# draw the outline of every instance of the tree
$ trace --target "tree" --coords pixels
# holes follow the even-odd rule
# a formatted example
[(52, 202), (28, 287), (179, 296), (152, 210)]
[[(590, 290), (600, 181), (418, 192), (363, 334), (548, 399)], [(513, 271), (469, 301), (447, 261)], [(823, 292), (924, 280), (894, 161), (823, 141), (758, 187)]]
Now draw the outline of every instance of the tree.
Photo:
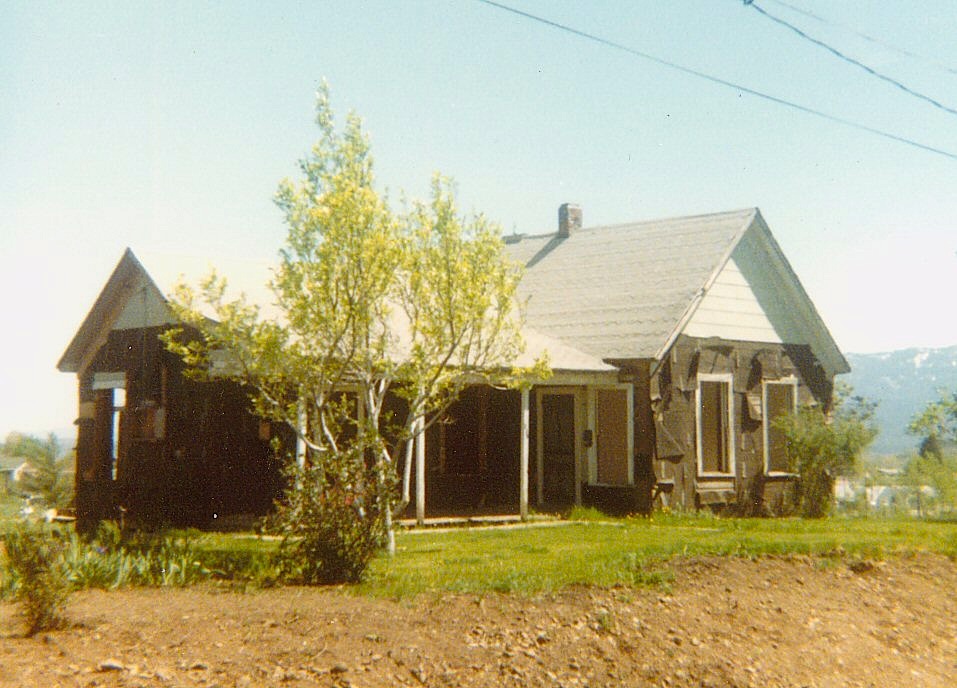
[(957, 453), (942, 451), (938, 453), (917, 454), (908, 461), (901, 479), (902, 484), (911, 489), (918, 505), (918, 511), (921, 515), (924, 511), (925, 490), (929, 487), (933, 490), (928, 501), (950, 511), (957, 505)]
[[(198, 337), (183, 329), (166, 335), (167, 347), (181, 355), (195, 375), (208, 375), (212, 364), (220, 373), (248, 384), (257, 414), (289, 424), (307, 448), (291, 490), (310, 484), (315, 495), (308, 506), (295, 494), (286, 524), (289, 529), (308, 527), (303, 518), (339, 495), (359, 523), (370, 524), (363, 537), (373, 542), (378, 522), (394, 552), (392, 517), (407, 504), (412, 438), (437, 419), (466, 384), (480, 380), (511, 385), (533, 371), (516, 371), (511, 364), (523, 348), (516, 294), (521, 269), (507, 260), (499, 229), (480, 216), (465, 218), (456, 213), (452, 185), (440, 176), (434, 179), (429, 203), (415, 203), (404, 213), (394, 213), (375, 188), (370, 146), (357, 115), (350, 113), (341, 132), (336, 129), (325, 84), (318, 93), (315, 114), (321, 137), (301, 164), (302, 179), (283, 181), (275, 197), (289, 231), (270, 285), (281, 315), (269, 319), (243, 298), (227, 300), (227, 282), (214, 273), (202, 283), (199, 292), (180, 284), (172, 304), (175, 313)], [(405, 407), (399, 418), (387, 419), (384, 412), (389, 398), (402, 398)], [(396, 493), (397, 461), (405, 455), (403, 498)], [(546, 375), (548, 367), (540, 361), (533, 374)], [(203, 316), (202, 302), (213, 311), (213, 320)]]
[(835, 502), (834, 487), (836, 477), (854, 472), (862, 451), (876, 438), (877, 430), (872, 419), (876, 405), (860, 397), (851, 397), (847, 390), (838, 390), (832, 412), (828, 414), (818, 407), (803, 407), (797, 414), (782, 416), (773, 422), (785, 433), (790, 470), (798, 474), (798, 508), (803, 517), (816, 518), (827, 516), (831, 511)]
[(72, 480), (68, 470), (72, 457), (61, 458), (59, 442), (52, 432), (44, 441), (34, 436), (13, 432), (8, 435), (2, 447), (2, 453), (22, 458), (28, 463), (28, 467), (22, 474), (20, 481), (20, 488), (23, 492), (38, 496), (47, 508), (65, 508), (72, 502), (73, 492)]
[(925, 485), (933, 488), (936, 502), (948, 508), (953, 508), (957, 503), (957, 454), (953, 450), (953, 443), (957, 441), (957, 394), (941, 391), (938, 399), (927, 404), (923, 410), (914, 417), (908, 427), (908, 432), (921, 438), (918, 455), (910, 459), (904, 472), (904, 483), (912, 488), (920, 505)]
[(957, 392), (951, 393), (941, 391), (938, 399), (927, 404), (923, 410), (912, 419), (908, 427), (908, 432), (921, 438), (920, 456), (936, 455), (939, 459), (942, 455), (942, 443), (949, 442), (957, 442)]

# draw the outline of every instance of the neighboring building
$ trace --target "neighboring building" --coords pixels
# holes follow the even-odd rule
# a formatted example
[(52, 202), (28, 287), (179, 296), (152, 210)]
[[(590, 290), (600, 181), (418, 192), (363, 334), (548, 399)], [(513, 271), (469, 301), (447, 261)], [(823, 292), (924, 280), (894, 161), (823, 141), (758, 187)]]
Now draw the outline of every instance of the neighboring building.
[[(803, 403), (830, 405), (834, 376), (849, 368), (756, 209), (687, 218), (583, 229), (578, 207), (562, 206), (557, 234), (507, 237), (507, 251), (527, 268), (520, 290), (527, 299), (526, 360), (548, 350), (554, 377), (523, 392), (477, 386), (470, 389), (424, 437), (424, 489), (418, 491), (417, 515), (497, 511), (526, 512), (529, 501), (547, 510), (590, 503), (612, 511), (647, 511), (655, 500), (674, 506), (732, 505), (755, 510), (776, 506), (789, 475), (784, 459), (782, 438), (769, 421)], [(173, 322), (164, 295), (174, 282), (150, 271), (127, 249), (57, 367), (78, 374), (77, 509), (81, 521), (110, 515), (118, 504), (139, 520), (196, 523), (235, 513), (265, 513), (282, 487), (277, 462), (271, 458), (270, 441), (277, 434), (290, 447), (293, 433), (253, 418), (243, 389), (230, 382), (197, 383), (182, 376), (182, 362), (164, 350), (156, 336)]]
[(0, 454), (0, 494), (7, 494), (12, 491), (20, 473), (27, 465), (24, 458)]

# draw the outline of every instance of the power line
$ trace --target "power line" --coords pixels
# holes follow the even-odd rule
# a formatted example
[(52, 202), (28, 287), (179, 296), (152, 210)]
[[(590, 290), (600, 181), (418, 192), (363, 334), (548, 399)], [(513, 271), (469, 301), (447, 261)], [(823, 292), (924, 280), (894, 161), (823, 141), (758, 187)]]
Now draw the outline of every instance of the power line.
[(883, 48), (907, 57), (925, 62), (943, 71), (957, 75), (957, 69), (946, 64), (937, 58), (919, 53), (896, 45), (883, 39), (869, 35), (847, 25), (827, 19), (808, 10), (798, 7), (783, 0), (769, 0), (773, 3), (815, 20), (827, 26), (840, 29)]
[(953, 115), (957, 115), (957, 110), (950, 107), (931, 97), (912, 89), (901, 82), (876, 70), (869, 66), (843, 53), (837, 49), (822, 41), (809, 35), (799, 28), (783, 19), (769, 13), (751, 0), (744, 0), (744, 4), (752, 8), (770, 20), (790, 30), (806, 40), (826, 50), (840, 59), (865, 71), (873, 76), (894, 86), (908, 94), (925, 101), (938, 108)]
[(527, 12), (490, 0), (476, 0), (484, 4), (583, 38), (681, 72), (720, 85), (824, 119), (860, 130), (891, 140), (952, 159), (957, 160), (957, 153), (938, 148), (854, 121), (833, 115), (747, 87), (655, 56), (624, 45)]

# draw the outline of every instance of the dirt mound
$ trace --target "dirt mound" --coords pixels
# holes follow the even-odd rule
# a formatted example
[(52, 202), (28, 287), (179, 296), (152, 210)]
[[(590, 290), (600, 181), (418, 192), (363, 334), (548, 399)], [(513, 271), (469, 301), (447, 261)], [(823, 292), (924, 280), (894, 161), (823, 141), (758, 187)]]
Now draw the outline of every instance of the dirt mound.
[(884, 562), (833, 562), (800, 558), (750, 560), (722, 558), (694, 559), (674, 563), (671, 590), (577, 588), (531, 598), (503, 595), (440, 595), (399, 602), (354, 597), (341, 591), (289, 588), (242, 594), (210, 588), (79, 593), (71, 600), (69, 628), (28, 639), (21, 636), (14, 606), (0, 604), (0, 686), (671, 686), (949, 686), (957, 684), (957, 566), (947, 559), (930, 555)]

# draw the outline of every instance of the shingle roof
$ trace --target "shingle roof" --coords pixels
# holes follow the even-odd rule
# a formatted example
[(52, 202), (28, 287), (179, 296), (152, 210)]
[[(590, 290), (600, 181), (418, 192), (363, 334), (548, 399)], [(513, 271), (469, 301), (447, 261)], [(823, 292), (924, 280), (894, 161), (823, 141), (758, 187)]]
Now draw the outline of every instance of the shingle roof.
[(564, 239), (555, 234), (507, 239), (510, 256), (527, 266), (520, 290), (527, 299), (527, 321), (530, 326), (586, 352), (607, 359), (654, 358), (675, 331), (696, 296), (725, 261), (738, 240), (759, 214), (756, 208), (729, 212), (581, 229)]
[[(133, 293), (147, 285), (156, 289), (159, 298), (165, 301), (181, 279), (194, 285), (209, 273), (212, 262), (204, 258), (186, 254), (146, 253), (143, 261), (128, 247), (58, 364), (58, 369), (64, 372), (77, 372), (88, 351), (99, 347)], [(547, 354), (553, 370), (598, 373), (614, 373), (617, 369), (591, 354), (577, 349), (566, 342), (559, 341), (526, 325), (522, 331), (526, 349), (513, 363), (517, 366), (532, 366), (539, 357)], [(229, 280), (228, 300), (244, 294), (249, 303), (259, 306), (261, 315), (271, 318), (282, 318), (275, 304), (275, 297), (266, 285), (271, 275), (270, 264), (260, 261), (234, 260), (217, 263), (217, 272)], [(153, 314), (159, 319), (151, 325), (173, 322), (169, 313)], [(407, 327), (397, 315), (396, 329), (400, 338), (407, 333)], [(210, 309), (202, 308), (203, 314), (210, 318), (215, 315)], [(403, 350), (406, 346), (400, 342), (396, 350)]]

